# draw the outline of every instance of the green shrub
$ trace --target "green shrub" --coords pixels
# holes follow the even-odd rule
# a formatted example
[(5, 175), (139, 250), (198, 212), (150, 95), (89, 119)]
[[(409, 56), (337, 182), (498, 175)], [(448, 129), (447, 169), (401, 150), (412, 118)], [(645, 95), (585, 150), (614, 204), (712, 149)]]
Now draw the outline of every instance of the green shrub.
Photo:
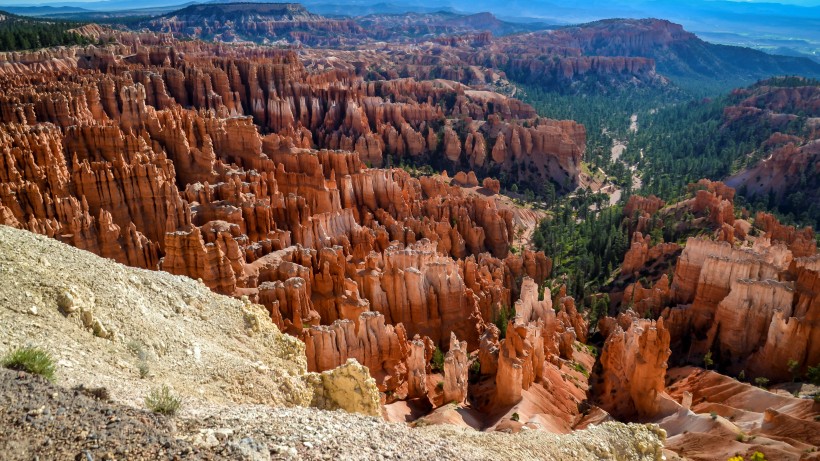
[(436, 347), (433, 353), (431, 363), (431, 367), (433, 371), (444, 371), (444, 355), (442, 351), (437, 347)]
[(573, 361), (572, 364), (573, 369), (574, 369), (586, 377), (589, 377), (589, 372), (584, 365), (578, 362)]
[(769, 383), (769, 379), (764, 377), (758, 377), (754, 379), (755, 385), (756, 385), (761, 388), (765, 389), (768, 383)]
[(160, 388), (152, 388), (145, 400), (146, 405), (152, 412), (168, 415), (175, 415), (181, 406), (181, 399), (174, 395), (171, 390), (167, 385), (164, 385)]
[(703, 358), (704, 367), (708, 370), (714, 363), (711, 351), (708, 351)]
[(520, 416), (517, 412), (512, 414), (510, 419), (513, 421), (518, 421), (520, 420)]
[(145, 362), (139, 362), (138, 365), (138, 370), (140, 378), (143, 379), (147, 378), (149, 376), (150, 370), (149, 365)]
[(17, 348), (5, 355), (2, 359), (2, 367), (13, 370), (22, 371), (33, 374), (39, 375), (50, 381), (54, 381), (55, 377), (56, 367), (54, 360), (48, 352), (43, 349), (32, 346), (26, 346)]
[(515, 315), (504, 305), (500, 305), (498, 312), (494, 316), (493, 322), (499, 330), (499, 338), (503, 340), (506, 336), (506, 332), (511, 315)]
[(807, 372), (806, 376), (808, 381), (815, 385), (820, 386), (820, 364), (813, 367), (809, 366)]
[(755, 451), (753, 455), (750, 457), (750, 461), (767, 461), (767, 460), (764, 454), (758, 451)]

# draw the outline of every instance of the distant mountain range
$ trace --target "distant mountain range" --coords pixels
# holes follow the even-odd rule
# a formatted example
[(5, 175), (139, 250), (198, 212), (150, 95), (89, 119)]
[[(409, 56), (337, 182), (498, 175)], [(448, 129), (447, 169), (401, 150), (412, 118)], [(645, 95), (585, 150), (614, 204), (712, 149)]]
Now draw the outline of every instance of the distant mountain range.
[(383, 14), (352, 17), (319, 15), (298, 4), (247, 3), (236, 2), (193, 5), (135, 24), (136, 28), (147, 28), (155, 32), (172, 33), (179, 37), (228, 42), (295, 44), (312, 47), (368, 50), (377, 42), (428, 46), (436, 42), (435, 48), (423, 49), (411, 46), (387, 59), (375, 78), (387, 77), (381, 71), (392, 68), (400, 76), (448, 76), (466, 83), (474, 82), (473, 70), (462, 73), (456, 69), (478, 67), (503, 71), (513, 80), (573, 91), (595, 88), (664, 84), (656, 74), (669, 78), (678, 85), (698, 92), (705, 87), (717, 91), (741, 86), (776, 75), (798, 75), (820, 78), (820, 63), (798, 56), (776, 56), (749, 48), (708, 43), (672, 21), (653, 19), (608, 19), (575, 26), (550, 26), (544, 23), (516, 23), (502, 20), (490, 13), (464, 15), (450, 12)]
[[(224, 0), (190, 4), (172, 11), (155, 0), (142, 1), (141, 8), (111, 12), (91, 11), (105, 6), (110, 9), (127, 5), (120, 0), (74, 5), (8, 8), (12, 12), (23, 11), (36, 16), (101, 22), (112, 21), (118, 16), (136, 16), (128, 25), (174, 34), (181, 37), (227, 42), (286, 43), (327, 47), (355, 47), (369, 41), (407, 42), (437, 40), (448, 35), (451, 39), (440, 42), (460, 50), (450, 58), (465, 66), (478, 65), (505, 70), (528, 81), (553, 82), (573, 76), (587, 79), (599, 71), (611, 76), (612, 60), (603, 65), (593, 57), (649, 58), (660, 74), (672, 78), (685, 85), (698, 86), (704, 79), (722, 87), (739, 86), (775, 75), (820, 76), (820, 55), (815, 54), (820, 47), (820, 8), (807, 8), (773, 4), (748, 4), (696, 1), (683, 6), (644, 0), (627, 4), (592, 1), (581, 6), (564, 7), (544, 2), (510, 1), (502, 9), (497, 1), (477, 0), (472, 3), (446, 0), (437, 5), (424, 0), (408, 9), (433, 11), (395, 13), (403, 7), (393, 3), (347, 2), (322, 3), (313, 0), (297, 3), (247, 2)], [(714, 41), (729, 43), (741, 41), (746, 45), (784, 54), (778, 57), (745, 47), (708, 43), (670, 20), (604, 19), (575, 26), (555, 26), (554, 22), (568, 22), (604, 15), (638, 15), (646, 12), (678, 16), (690, 13), (714, 19), (716, 25), (739, 21), (739, 15), (749, 19), (748, 32), (760, 27), (770, 30), (783, 29), (785, 38), (762, 34), (755, 42), (742, 33), (716, 32), (709, 35)], [(646, 81), (649, 62), (641, 62), (631, 67), (640, 81)], [(465, 43), (456, 43), (452, 35), (492, 33)], [(542, 35), (501, 41), (496, 38), (530, 32)], [(453, 12), (466, 10), (486, 7), (487, 12), (467, 14)], [(584, 64), (571, 63), (579, 49)], [(790, 21), (795, 28), (783, 24), (790, 15), (803, 15)], [(503, 20), (511, 16), (517, 17), (518, 21)], [(593, 73), (582, 70), (592, 65)], [(817, 24), (817, 29), (803, 30)]]
[[(746, 46), (773, 53), (805, 56), (820, 61), (820, 7), (806, 7), (786, 4), (715, 0), (694, 0), (683, 2), (673, 2), (657, 0), (592, 0), (574, 3), (569, 6), (563, 3), (539, 0), (513, 0), (501, 2), (496, 0), (419, 0), (415, 2), (401, 2), (357, 0), (305, 0), (301, 3), (317, 14), (348, 17), (381, 14), (448, 12), (467, 14), (489, 12), (506, 21), (521, 23), (539, 22), (544, 24), (563, 25), (577, 24), (610, 18), (663, 18), (681, 24), (687, 29), (711, 41), (722, 44)], [(194, 3), (209, 3), (208, 1), (158, 0), (143, 0), (136, 9), (134, 2), (127, 0), (113, 0), (82, 2), (49, 2), (47, 6), (17, 5), (14, 0), (0, 0), (0, 9), (18, 14), (54, 17), (77, 20), (85, 19), (96, 20), (118, 16), (140, 16), (164, 14)]]

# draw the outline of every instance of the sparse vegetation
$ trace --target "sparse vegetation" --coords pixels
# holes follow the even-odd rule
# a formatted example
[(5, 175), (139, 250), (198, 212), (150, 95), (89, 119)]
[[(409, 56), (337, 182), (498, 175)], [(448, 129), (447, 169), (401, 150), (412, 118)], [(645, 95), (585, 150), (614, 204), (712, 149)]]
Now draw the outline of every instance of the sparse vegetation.
[(431, 367), (433, 371), (444, 371), (444, 355), (442, 351), (437, 346), (433, 353), (431, 361)]
[(760, 452), (756, 451), (750, 458), (750, 461), (767, 461), (767, 460), (764, 454)]
[(138, 369), (139, 375), (141, 379), (144, 379), (148, 377), (150, 373), (150, 369), (147, 363), (145, 362), (140, 362), (138, 365)]
[(769, 382), (769, 379), (764, 377), (758, 377), (754, 379), (754, 381), (755, 385), (761, 388), (765, 389)]
[(712, 355), (711, 351), (708, 351), (704, 356), (703, 360), (704, 368), (708, 370), (714, 363), (713, 358), (712, 360)]
[(520, 416), (517, 412), (512, 414), (510, 419), (513, 421), (518, 421), (520, 420)]
[(148, 377), (150, 373), (150, 368), (148, 362), (148, 353), (141, 342), (133, 340), (128, 342), (126, 347), (137, 357), (138, 361), (137, 368), (141, 379), (144, 379)]
[(5, 355), (0, 362), (4, 368), (13, 370), (22, 371), (33, 374), (39, 375), (50, 381), (55, 381), (56, 366), (52, 356), (45, 350), (41, 348), (33, 346), (24, 346), (13, 350)]
[(809, 366), (806, 375), (807, 380), (811, 383), (815, 385), (820, 386), (820, 364), (813, 367)]
[(572, 368), (586, 377), (589, 377), (589, 372), (584, 365), (578, 362), (573, 361), (572, 364)]
[(789, 371), (792, 376), (792, 382), (796, 381), (799, 375), (799, 364), (797, 361), (793, 359), (789, 359), (787, 363), (787, 367)]
[(181, 399), (173, 394), (171, 390), (167, 385), (164, 385), (160, 388), (152, 388), (145, 400), (146, 406), (152, 411), (156, 413), (172, 416), (177, 413), (181, 406)]
[(506, 332), (509, 321), (512, 314), (508, 308), (504, 305), (501, 305), (493, 320), (493, 322), (499, 330), (499, 338), (503, 340), (506, 336)]

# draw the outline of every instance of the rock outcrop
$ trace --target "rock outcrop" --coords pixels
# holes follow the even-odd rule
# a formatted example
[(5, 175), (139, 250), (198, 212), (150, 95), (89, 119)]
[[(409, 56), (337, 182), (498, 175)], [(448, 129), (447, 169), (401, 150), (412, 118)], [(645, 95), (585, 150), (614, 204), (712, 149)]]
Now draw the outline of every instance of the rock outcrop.
[(603, 318), (601, 332), (606, 334), (606, 339), (601, 355), (599, 367), (593, 389), (601, 407), (617, 417), (628, 418), (636, 417), (649, 418), (657, 415), (660, 409), (660, 395), (665, 389), (664, 379), (670, 354), (670, 333), (664, 326), (663, 318), (656, 321), (636, 318), (634, 313), (628, 311), (616, 318)]
[(815, 317), (819, 315), (815, 305), (816, 292), (812, 281), (818, 276), (813, 257), (795, 258), (786, 243), (772, 242), (767, 237), (759, 237), (751, 248), (736, 249), (727, 243), (691, 238), (677, 264), (671, 290), (672, 307), (662, 312), (672, 336), (673, 348), (686, 356), (700, 358), (710, 351), (719, 367), (733, 373), (745, 372), (775, 380), (786, 380), (791, 377), (786, 365), (792, 359), (802, 371), (813, 364), (805, 351), (811, 351), (817, 334)]
[(639, 270), (644, 267), (650, 262), (675, 253), (681, 249), (679, 245), (675, 243), (665, 243), (661, 242), (656, 245), (652, 245), (650, 235), (644, 236), (639, 231), (633, 233), (631, 245), (624, 257), (624, 261), (621, 267), (622, 274), (630, 274)]
[(444, 377), (443, 394), (445, 402), (454, 402), (458, 404), (464, 403), (467, 399), (468, 383), (467, 343), (463, 341), (459, 342), (454, 333), (451, 333), (449, 350), (444, 358)]

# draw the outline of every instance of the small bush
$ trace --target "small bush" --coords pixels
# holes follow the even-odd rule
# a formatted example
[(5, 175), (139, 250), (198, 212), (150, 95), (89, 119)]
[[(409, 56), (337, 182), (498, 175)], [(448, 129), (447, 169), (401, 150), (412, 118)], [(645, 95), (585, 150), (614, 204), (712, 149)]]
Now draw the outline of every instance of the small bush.
[(812, 384), (820, 386), (820, 364), (813, 367), (808, 367), (806, 376), (809, 382), (813, 383)]
[(48, 352), (41, 348), (30, 346), (26, 346), (17, 348), (2, 357), (2, 367), (13, 370), (22, 371), (33, 374), (39, 375), (50, 381), (54, 381), (55, 377), (56, 367), (54, 360)]
[(152, 388), (145, 400), (146, 405), (152, 412), (168, 415), (175, 415), (181, 406), (181, 399), (174, 395), (171, 390), (167, 385), (164, 385), (160, 388)]
[(431, 361), (431, 367), (433, 371), (444, 371), (444, 355), (442, 351), (437, 347), (436, 347), (433, 354)]
[(767, 460), (764, 454), (758, 451), (757, 451), (750, 457), (750, 461), (767, 461)]
[(517, 412), (512, 414), (510, 419), (513, 421), (518, 421), (520, 420), (520, 416)]
[(578, 362), (572, 362), (572, 366), (577, 372), (581, 373), (584, 377), (589, 377), (589, 372), (584, 365)]
[(128, 342), (126, 346), (130, 352), (134, 354), (140, 361), (148, 361), (148, 354), (143, 344), (138, 341), (133, 340)]
[(469, 372), (475, 374), (479, 374), (481, 369), (481, 365), (480, 360), (476, 359), (470, 364), (469, 368)]
[(138, 365), (138, 370), (140, 378), (143, 379), (147, 378), (149, 376), (150, 370), (149, 365), (145, 362), (140, 362)]
[(711, 415), (712, 420), (716, 420), (718, 416), (716, 412), (710, 412), (710, 417)]
[(754, 379), (755, 385), (761, 388), (765, 389), (769, 382), (769, 379), (764, 377), (758, 377)]
[(705, 369), (709, 369), (714, 363), (711, 351), (708, 351), (703, 358), (703, 362)]
[(439, 381), (436, 386), (436, 387), (438, 390), (442, 390), (444, 386), (444, 381)]

